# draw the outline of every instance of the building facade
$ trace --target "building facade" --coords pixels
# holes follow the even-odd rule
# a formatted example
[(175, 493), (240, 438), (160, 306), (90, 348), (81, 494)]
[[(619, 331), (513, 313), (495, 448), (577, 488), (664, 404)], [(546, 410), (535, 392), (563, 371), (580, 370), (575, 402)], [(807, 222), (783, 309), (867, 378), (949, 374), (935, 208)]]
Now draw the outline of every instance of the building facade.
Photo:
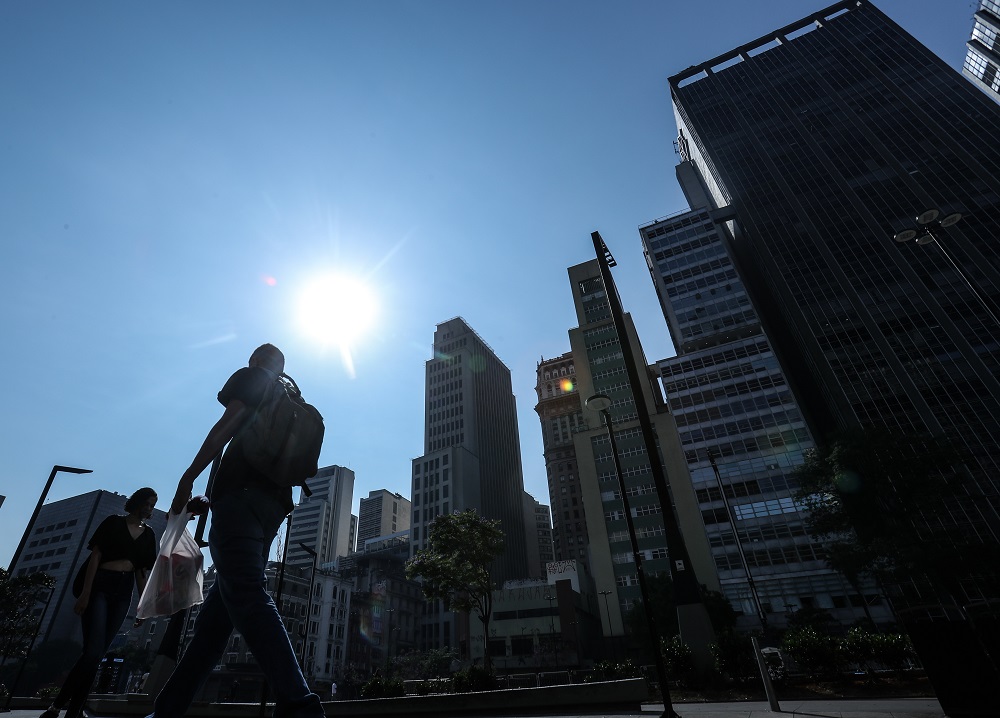
[(1000, 103), (1000, 42), (997, 37), (1000, 32), (1000, 2), (996, 0), (981, 0), (975, 15), (972, 33), (967, 45), (967, 53), (963, 68), (963, 74), (975, 85), (996, 101)]
[[(645, 574), (652, 575), (670, 571), (663, 510), (674, 510), (697, 581), (718, 592), (720, 585), (676, 427), (654, 379), (655, 370), (646, 364), (630, 315), (625, 315), (629, 341), (643, 378), (642, 396), (634, 397), (629, 381), (620, 339), (617, 334), (597, 261), (593, 260), (568, 269), (579, 326), (569, 331), (580, 397), (588, 397), (600, 393), (613, 399), (610, 412), (613, 419), (623, 480), (628, 495)], [(606, 616), (601, 616), (604, 636), (623, 635), (622, 617), (640, 598), (640, 590), (608, 431), (599, 413), (583, 405), (583, 423), (573, 436), (583, 502), (588, 518), (589, 564), (597, 591), (611, 591), (618, 601), (612, 601)], [(637, 401), (644, 401), (652, 420), (674, 507), (661, 505), (638, 420)]]
[(316, 563), (322, 565), (333, 562), (339, 557), (348, 555), (354, 551), (351, 508), (353, 501), (355, 474), (351, 469), (335, 465), (319, 468), (316, 475), (305, 482), (312, 493), (307, 497), (303, 491), (291, 517), (291, 524), (288, 536), (287, 563), (294, 566), (308, 566), (313, 564), (313, 556), (301, 547), (300, 542), (317, 552)]
[[(703, 208), (667, 217), (640, 228), (647, 262), (678, 356), (658, 362), (659, 373), (683, 447), (723, 591), (736, 610), (741, 628), (760, 628), (759, 612), (768, 626), (785, 626), (789, 613), (804, 608), (823, 608), (844, 626), (854, 623), (867, 609), (877, 621), (891, 620), (873, 583), (852, 587), (825, 563), (821, 547), (807, 535), (803, 511), (793, 498), (797, 486), (791, 475), (814, 444), (804, 416), (724, 240), (723, 232), (707, 208), (708, 200), (698, 185), (686, 188), (693, 201), (700, 199)], [(677, 172), (683, 183), (696, 180), (689, 162)], [(751, 574), (749, 582), (739, 551), (741, 545)], [(715, 457), (718, 477), (708, 458)]]
[[(473, 508), (483, 517), (499, 521), (505, 536), (505, 549), (491, 570), (496, 582), (525, 576), (528, 570), (523, 505), (523, 480), (515, 400), (512, 390), (510, 371), (464, 319), (457, 317), (436, 326), (432, 357), (426, 364), (424, 455), (413, 460), (410, 535), (412, 552), (425, 547), (430, 526), (437, 516)], [(431, 647), (455, 646), (455, 618), (437, 602), (428, 604), (420, 645)]]
[(577, 389), (574, 359), (572, 351), (553, 359), (542, 359), (537, 366), (536, 394), (538, 403), (535, 408), (540, 420), (552, 518), (553, 546), (556, 560), (579, 560), (586, 565), (588, 541), (587, 518), (583, 504), (572, 434), (584, 427), (580, 395)]
[[(124, 506), (127, 496), (104, 490), (98, 490), (42, 505), (35, 522), (28, 528), (28, 539), (24, 549), (16, 564), (10, 567), (13, 576), (41, 572), (56, 579), (52, 596), (44, 606), (40, 604), (36, 610), (40, 623), (36, 645), (55, 639), (65, 639), (82, 644), (82, 632), (79, 617), (74, 612), (75, 599), (72, 594), (72, 584), (77, 572), (89, 555), (87, 544), (101, 522), (110, 515), (125, 513)], [(154, 514), (148, 522), (158, 538), (166, 525), (166, 512), (154, 508)], [(136, 590), (129, 613), (134, 618), (139, 595)], [(128, 622), (122, 629), (126, 631), (132, 623)]]
[[(840, 3), (669, 78), (682, 158), (691, 161), (729, 232), (731, 252), (769, 329), (768, 335), (796, 383), (819, 442), (832, 430), (864, 426), (911, 435), (930, 434), (946, 437), (968, 455), (961, 484), (947, 500), (935, 503), (918, 523), (929, 545), (978, 544), (963, 554), (994, 555), (1000, 542), (1000, 328), (996, 307), (1000, 306), (1000, 147), (994, 132), (1000, 124), (1000, 107), (866, 0)], [(945, 688), (959, 686), (964, 701), (1000, 678), (982, 646), (999, 642), (1000, 574), (984, 560), (944, 587), (919, 574), (892, 587), (897, 616), (905, 622), (941, 697)]]
[(368, 539), (384, 536), (407, 530), (409, 526), (411, 510), (410, 501), (399, 494), (383, 490), (370, 491), (368, 498), (361, 498), (359, 502), (359, 509), (357, 535), (357, 545), (360, 549)]
[(528, 560), (528, 571), (525, 578), (541, 579), (545, 574), (545, 566), (554, 559), (551, 522), (549, 514), (549, 507), (540, 503), (525, 491), (523, 495), (524, 501), (524, 514)]

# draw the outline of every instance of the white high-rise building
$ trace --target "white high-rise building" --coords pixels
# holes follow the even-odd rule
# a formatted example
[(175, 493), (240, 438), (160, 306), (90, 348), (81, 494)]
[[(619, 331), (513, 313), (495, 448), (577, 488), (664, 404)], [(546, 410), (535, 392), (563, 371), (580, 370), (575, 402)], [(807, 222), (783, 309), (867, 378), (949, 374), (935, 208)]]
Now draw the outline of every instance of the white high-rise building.
[(316, 476), (307, 480), (307, 485), (312, 494), (308, 497), (303, 490), (298, 504), (293, 512), (291, 527), (288, 538), (288, 565), (312, 565), (313, 557), (298, 544), (303, 543), (317, 552), (317, 565), (321, 566), (334, 561), (340, 556), (345, 556), (353, 552), (351, 507), (353, 500), (355, 475), (352, 470), (341, 466), (333, 465), (319, 469)]

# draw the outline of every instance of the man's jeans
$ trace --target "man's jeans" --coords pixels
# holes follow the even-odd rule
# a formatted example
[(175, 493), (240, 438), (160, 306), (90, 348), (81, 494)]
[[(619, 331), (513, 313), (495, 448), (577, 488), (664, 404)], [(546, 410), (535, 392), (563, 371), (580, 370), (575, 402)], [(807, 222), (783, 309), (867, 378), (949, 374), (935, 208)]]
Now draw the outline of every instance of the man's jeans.
[(196, 622), (194, 634), (181, 660), (155, 700), (155, 718), (182, 718), (215, 665), (219, 664), (234, 628), (239, 631), (263, 672), (276, 705), (274, 712), (276, 718), (324, 717), (319, 696), (310, 692), (299, 667), (283, 623), (266, 588), (264, 571), (271, 543), (285, 516), (285, 509), (271, 497), (253, 488), (237, 490), (213, 502), (209, 545), (216, 570), (216, 579), (205, 599)]
[(83, 633), (83, 652), (70, 671), (53, 704), (59, 708), (67, 707), (67, 718), (76, 718), (87, 698), (101, 661), (125, 619), (133, 596), (134, 573), (98, 569), (94, 578), (87, 608), (81, 616)]

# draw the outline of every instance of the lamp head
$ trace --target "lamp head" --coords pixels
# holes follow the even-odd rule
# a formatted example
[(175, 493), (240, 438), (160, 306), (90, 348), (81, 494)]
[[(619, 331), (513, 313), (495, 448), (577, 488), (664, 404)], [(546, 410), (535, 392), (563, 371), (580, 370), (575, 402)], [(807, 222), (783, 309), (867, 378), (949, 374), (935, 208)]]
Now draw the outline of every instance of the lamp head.
[(613, 402), (611, 398), (603, 394), (595, 394), (587, 399), (585, 402), (586, 407), (594, 411), (603, 412), (610, 408)]

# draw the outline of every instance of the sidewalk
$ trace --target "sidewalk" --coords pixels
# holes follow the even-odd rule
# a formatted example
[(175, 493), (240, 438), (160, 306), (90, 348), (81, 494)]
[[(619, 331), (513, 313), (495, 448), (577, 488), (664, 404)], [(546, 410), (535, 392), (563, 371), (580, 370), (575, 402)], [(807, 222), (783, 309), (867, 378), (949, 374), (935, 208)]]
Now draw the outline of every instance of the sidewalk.
[[(806, 718), (944, 718), (944, 714), (936, 699), (916, 698), (910, 699), (867, 700), (836, 700), (784, 701), (780, 702), (781, 713), (772, 713), (767, 702), (689, 703), (676, 703), (673, 708), (681, 718), (780, 718), (794, 716)], [(662, 712), (663, 705), (645, 704), (641, 714), (603, 714), (617, 718), (649, 718)], [(6, 714), (0, 713), (0, 718), (39, 718), (40, 710), (14, 710)], [(563, 714), (546, 714), (543, 718), (594, 718), (602, 714), (584, 714), (569, 712)], [(329, 717), (335, 718), (338, 714), (337, 703), (325, 703)], [(529, 714), (512, 712), (508, 715), (522, 718), (535, 718)], [(451, 714), (448, 718), (475, 718), (475, 714), (463, 715)], [(234, 718), (241, 713), (237, 710), (233, 710)], [(257, 711), (255, 706), (252, 712), (256, 717)], [(95, 714), (92, 718), (104, 718)]]
[[(781, 713), (771, 713), (768, 702), (686, 703), (674, 703), (674, 711), (683, 718), (762, 718), (766, 716), (803, 716), (811, 718), (944, 718), (945, 714), (935, 698), (913, 698), (908, 699), (858, 700), (785, 700), (779, 702)], [(646, 704), (643, 708), (644, 715), (662, 712), (662, 705)]]

